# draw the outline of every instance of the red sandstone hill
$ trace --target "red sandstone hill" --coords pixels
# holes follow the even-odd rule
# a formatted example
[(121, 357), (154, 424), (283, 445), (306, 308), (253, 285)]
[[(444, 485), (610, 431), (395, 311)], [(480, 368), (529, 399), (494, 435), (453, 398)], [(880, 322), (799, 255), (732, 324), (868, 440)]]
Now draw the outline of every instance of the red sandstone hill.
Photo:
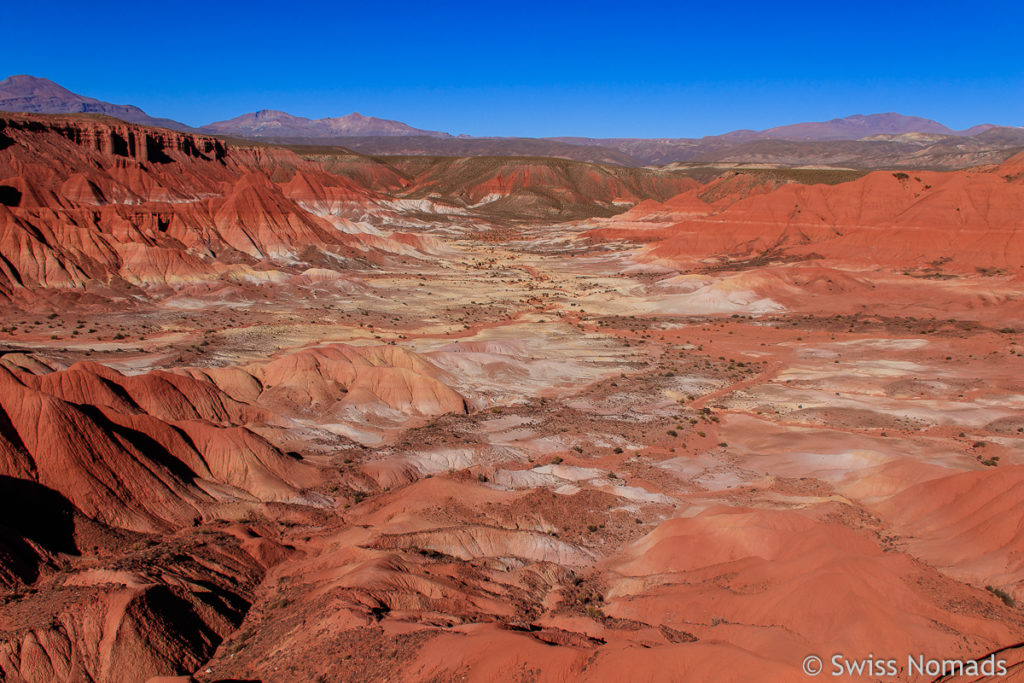
[(415, 210), (416, 205), (436, 204), (442, 212), (452, 209), (486, 218), (535, 217), (558, 219), (614, 214), (629, 206), (648, 199), (663, 200), (698, 185), (693, 179), (679, 173), (537, 156), (392, 156), (368, 157), (340, 148), (327, 149), (304, 146), (290, 148), (320, 165), (326, 172), (399, 199), (416, 200), (407, 207)]
[(301, 500), (299, 489), (312, 483), (316, 475), (310, 467), (290, 459), (257, 435), (237, 425), (260, 414), (228, 398), (214, 386), (185, 376), (155, 373), (129, 378), (97, 364), (78, 364), (64, 371), (38, 376), (0, 366), (0, 421), (5, 427), (0, 435), (0, 474), (33, 481), (57, 493), (86, 516), (110, 526), (139, 531), (153, 531), (177, 527), (209, 516), (217, 503), (234, 497), (243, 500)]
[(693, 191), (660, 205), (647, 202), (589, 234), (594, 240), (633, 239), (651, 243), (649, 257), (691, 263), (714, 257), (743, 260), (755, 257), (790, 258), (823, 258), (853, 265), (872, 265), (901, 269), (931, 266), (960, 271), (1018, 269), (1024, 265), (1024, 225), (1019, 208), (1024, 202), (1024, 184), (1020, 175), (1024, 156), (1019, 154), (998, 167), (983, 171), (933, 172), (874, 172), (854, 181), (833, 186), (787, 184), (767, 193), (755, 194), (734, 202), (705, 201)]
[(439, 197), (463, 206), (487, 206), (487, 211), (519, 217), (580, 212), (607, 215), (646, 199), (666, 199), (698, 184), (685, 176), (648, 170), (598, 165), (564, 159), (483, 157), (457, 158), (427, 158), (405, 157), (387, 161), (393, 166), (411, 176), (411, 187), (404, 192), (405, 197)]
[[(224, 272), (280, 259), (292, 259), (306, 246), (343, 257), (365, 249), (358, 236), (345, 230), (349, 222), (337, 214), (347, 205), (368, 206), (377, 194), (344, 179), (333, 177), (291, 152), (274, 148), (229, 146), (216, 138), (144, 128), (103, 118), (9, 116), (0, 121), (0, 293), (7, 295), (40, 288), (84, 288), (95, 283), (115, 288), (149, 285), (172, 285), (223, 276)], [(302, 207), (302, 201), (318, 202), (319, 216)]]

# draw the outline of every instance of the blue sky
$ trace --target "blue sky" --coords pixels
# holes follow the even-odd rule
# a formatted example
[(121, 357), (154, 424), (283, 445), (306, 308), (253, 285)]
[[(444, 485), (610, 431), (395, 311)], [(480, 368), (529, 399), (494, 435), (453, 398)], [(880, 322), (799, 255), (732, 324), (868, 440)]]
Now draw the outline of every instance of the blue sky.
[(27, 2), (4, 3), (5, 36), (0, 43), (0, 76), (21, 72), (47, 77), (77, 92), (112, 102), (137, 104), (151, 114), (199, 125), (264, 107), (316, 118), (353, 112), (401, 120), (421, 128), (476, 135), (690, 137), (856, 114), (893, 111), (932, 118), (957, 129), (984, 122), (1024, 126), (1024, 3), (882, 2), (634, 2), (301, 2), (100, 2), (48, 2), (44, 10)]

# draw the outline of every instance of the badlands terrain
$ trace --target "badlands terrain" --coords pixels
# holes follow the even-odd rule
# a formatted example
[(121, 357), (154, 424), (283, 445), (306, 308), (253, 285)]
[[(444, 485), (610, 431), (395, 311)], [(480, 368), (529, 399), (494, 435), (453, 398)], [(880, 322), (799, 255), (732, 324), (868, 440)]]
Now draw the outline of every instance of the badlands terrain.
[(903, 668), (908, 655), (973, 661), (997, 652), (1014, 678), (1024, 672), (1024, 333), (1024, 153), (962, 170), (638, 168), (538, 157), (371, 157), (331, 147), (279, 147), (133, 124), (98, 115), (1, 114), (0, 139), (0, 679), (14, 681), (268, 681), (800, 681), (805, 656), (899, 659), (896, 677), (850, 676), (847, 680), (939, 680)]

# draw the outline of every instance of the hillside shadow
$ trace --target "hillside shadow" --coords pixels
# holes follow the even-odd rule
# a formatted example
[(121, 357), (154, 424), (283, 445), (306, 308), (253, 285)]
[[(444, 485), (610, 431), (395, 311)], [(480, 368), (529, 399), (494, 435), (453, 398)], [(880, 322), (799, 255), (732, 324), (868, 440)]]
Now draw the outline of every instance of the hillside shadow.
[(33, 543), (51, 553), (78, 555), (79, 551), (74, 538), (75, 524), (75, 507), (58, 492), (31, 481), (0, 475), (0, 551), (4, 556), (6, 568), (26, 584), (34, 583), (40, 572), (41, 557)]

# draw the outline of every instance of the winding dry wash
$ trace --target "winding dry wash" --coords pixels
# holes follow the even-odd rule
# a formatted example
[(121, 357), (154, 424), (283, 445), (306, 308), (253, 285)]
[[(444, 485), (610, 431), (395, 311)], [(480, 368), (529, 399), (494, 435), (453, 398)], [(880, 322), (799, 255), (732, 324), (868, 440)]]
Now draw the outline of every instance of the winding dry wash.
[(264, 681), (801, 681), (807, 655), (829, 658), (898, 660), (899, 672), (845, 680), (937, 680), (907, 667), (907, 655), (971, 662), (997, 652), (1011, 679), (1024, 669), (1024, 456), (1024, 154), (959, 171), (848, 171), (772, 168), (633, 168), (540, 157), (369, 157), (338, 148), (284, 148), (129, 124), (102, 116), (0, 115), (0, 508), (0, 678), (13, 681), (255, 680)]

